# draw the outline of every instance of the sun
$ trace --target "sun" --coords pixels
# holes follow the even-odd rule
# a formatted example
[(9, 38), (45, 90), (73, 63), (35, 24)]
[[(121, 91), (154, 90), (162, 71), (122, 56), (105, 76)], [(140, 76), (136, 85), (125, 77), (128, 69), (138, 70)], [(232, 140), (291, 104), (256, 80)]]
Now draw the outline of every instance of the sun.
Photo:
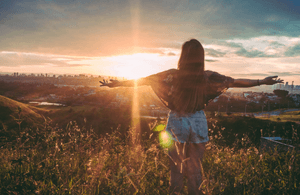
[(139, 68), (134, 69), (136, 70), (123, 70), (122, 72), (122, 76), (126, 78), (127, 79), (134, 79), (136, 80), (142, 77), (144, 77), (145, 73), (146, 72), (142, 72), (144, 71), (139, 69)]
[(154, 73), (161, 71), (161, 67), (158, 66), (159, 62), (160, 62), (161, 58), (159, 54), (147, 53), (135, 53), (137, 54), (116, 56), (110, 57), (110, 62), (112, 63), (111, 70), (112, 74), (116, 75), (118, 77), (124, 77), (127, 79), (137, 79), (143, 77), (145, 77)]

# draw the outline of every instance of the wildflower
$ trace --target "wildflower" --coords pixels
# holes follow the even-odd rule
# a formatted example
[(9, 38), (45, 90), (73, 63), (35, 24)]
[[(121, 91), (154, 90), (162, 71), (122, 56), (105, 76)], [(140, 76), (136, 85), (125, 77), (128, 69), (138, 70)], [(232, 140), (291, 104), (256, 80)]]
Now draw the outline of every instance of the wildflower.
[(215, 164), (219, 164), (221, 162), (220, 158), (217, 157), (214, 162)]
[(257, 148), (254, 148), (255, 153), (258, 154), (259, 152)]

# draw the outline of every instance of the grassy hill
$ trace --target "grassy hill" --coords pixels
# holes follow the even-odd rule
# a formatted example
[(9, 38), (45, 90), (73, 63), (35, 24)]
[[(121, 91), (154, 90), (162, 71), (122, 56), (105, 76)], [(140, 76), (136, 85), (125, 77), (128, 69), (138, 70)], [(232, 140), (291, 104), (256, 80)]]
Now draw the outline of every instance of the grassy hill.
[(17, 129), (19, 128), (18, 121), (20, 124), (21, 128), (25, 128), (28, 127), (32, 128), (40, 126), (44, 121), (44, 117), (40, 114), (46, 111), (35, 107), (24, 104), (6, 97), (0, 95), (0, 129), (3, 129), (3, 127), (9, 129)]
[(53, 108), (49, 108), (49, 112), (43, 116), (50, 117), (52, 126), (56, 126), (60, 128), (65, 129), (70, 123), (75, 121), (79, 128), (90, 129), (92, 128), (95, 133), (99, 135), (104, 135), (107, 133), (111, 133), (113, 129), (118, 129), (123, 135), (128, 129), (128, 128), (133, 126), (138, 129), (144, 133), (149, 133), (150, 129), (148, 124), (154, 121), (154, 119), (140, 118), (139, 122), (134, 125), (132, 124), (131, 107), (129, 106), (121, 106), (117, 108), (106, 108), (95, 106), (91, 106), (87, 105), (85, 106), (74, 106)]
[[(104, 108), (93, 106), (88, 106), (49, 108), (40, 109), (0, 96), (0, 120), (6, 124), (13, 123), (18, 130), (17, 119), (22, 119), (20, 134), (9, 130), (5, 131), (0, 126), (0, 194), (139, 194), (168, 194), (170, 177), (169, 158), (166, 150), (155, 136), (155, 132), (145, 136), (140, 136), (134, 127), (123, 133), (122, 129), (129, 125), (132, 119), (130, 107), (112, 108)], [(208, 117), (210, 142), (206, 146), (206, 153), (202, 164), (203, 168), (202, 172), (203, 182), (200, 186), (201, 190), (206, 194), (299, 194), (300, 162), (300, 156), (295, 151), (284, 153), (268, 153), (260, 150), (255, 145), (257, 137), (264, 136), (282, 135), (299, 142), (297, 134), (299, 126), (291, 122), (268, 121), (255, 118), (238, 116), (223, 116), (226, 114)], [(37, 131), (30, 124), (43, 124), (44, 120), (42, 115), (51, 117), (54, 127), (45, 125)], [(148, 125), (148, 121), (141, 120), (141, 126)], [(97, 130), (108, 134), (97, 136)], [(78, 121), (62, 128), (69, 121)], [(15, 139), (5, 139), (4, 133), (10, 137)], [(184, 187), (182, 194), (189, 194)], [(26, 123), (33, 131), (24, 127)], [(94, 130), (87, 127), (92, 126)]]
[[(120, 132), (126, 132), (131, 125), (131, 106), (123, 106), (116, 108), (103, 108), (103, 107), (87, 105), (83, 106), (55, 107), (45, 106), (41, 107), (37, 107), (22, 103), (0, 95), (0, 130), (5, 129), (10, 133), (12, 129), (19, 131), (19, 129), (23, 130), (27, 127), (34, 130), (38, 127), (44, 126), (45, 122), (44, 116), (47, 120), (47, 123), (52, 126), (56, 126), (60, 128), (65, 129), (68, 124), (75, 121), (80, 128), (86, 128), (88, 129), (93, 128), (96, 133), (100, 135), (101, 134), (111, 133), (112, 129), (119, 129)], [(140, 119), (139, 128), (144, 132), (149, 132), (148, 123), (153, 120), (148, 119)]]

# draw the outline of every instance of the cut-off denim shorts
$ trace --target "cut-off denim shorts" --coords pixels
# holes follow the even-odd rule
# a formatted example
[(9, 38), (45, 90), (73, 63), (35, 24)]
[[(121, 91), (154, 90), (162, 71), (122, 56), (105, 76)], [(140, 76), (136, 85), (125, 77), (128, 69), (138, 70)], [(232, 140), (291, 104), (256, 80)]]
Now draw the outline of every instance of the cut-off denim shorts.
[(198, 143), (202, 143), (207, 142), (209, 141), (208, 134), (208, 129), (207, 122), (205, 114), (203, 110), (199, 111), (196, 112), (196, 113), (184, 115), (182, 116), (173, 111), (170, 111), (167, 125), (166, 130), (172, 137), (173, 140), (176, 141), (183, 143), (185, 142)]

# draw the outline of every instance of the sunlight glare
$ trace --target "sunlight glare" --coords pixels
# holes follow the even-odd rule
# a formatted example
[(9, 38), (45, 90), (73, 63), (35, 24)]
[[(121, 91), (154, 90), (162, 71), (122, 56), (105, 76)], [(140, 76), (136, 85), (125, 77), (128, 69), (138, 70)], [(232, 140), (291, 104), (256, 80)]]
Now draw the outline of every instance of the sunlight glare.
[(109, 60), (112, 64), (111, 72), (118, 77), (124, 77), (128, 79), (137, 79), (143, 77), (150, 76), (148, 75), (153, 74), (161, 71), (165, 68), (159, 65), (162, 63), (162, 59), (164, 61), (160, 55), (156, 53), (157, 54), (145, 53), (134, 53), (136, 54), (128, 55), (114, 56), (109, 58)]
[(170, 147), (173, 141), (171, 138), (171, 136), (167, 131), (163, 131), (159, 133), (159, 141), (161, 146), (165, 148), (166, 148)]
[(156, 131), (160, 132), (164, 130), (166, 125), (162, 124), (157, 125), (154, 129), (154, 131)]
[(132, 135), (133, 136), (132, 138), (133, 144), (137, 144), (139, 140), (140, 130), (140, 122), (139, 105), (139, 101), (137, 87), (137, 83), (135, 79), (134, 86), (134, 91), (132, 105), (132, 117), (131, 126), (133, 127), (132, 130), (133, 130)]

